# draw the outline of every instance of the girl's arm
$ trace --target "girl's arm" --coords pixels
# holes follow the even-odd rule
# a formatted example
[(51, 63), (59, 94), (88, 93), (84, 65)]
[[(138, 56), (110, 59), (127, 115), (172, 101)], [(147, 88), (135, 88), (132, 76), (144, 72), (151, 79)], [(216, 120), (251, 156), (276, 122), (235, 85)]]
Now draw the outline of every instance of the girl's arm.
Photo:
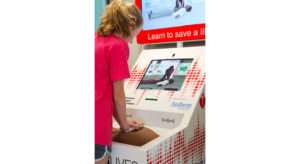
[(128, 132), (129, 132), (138, 128), (139, 127), (144, 125), (145, 124), (132, 119), (127, 119), (126, 112), (126, 99), (124, 89), (124, 82), (123, 80), (120, 80), (113, 82), (113, 86), (114, 102), (114, 107), (113, 114), (116, 120), (119, 124), (121, 128), (121, 130), (125, 130)]
[(126, 109), (126, 99), (124, 89), (124, 81), (122, 80), (117, 80), (119, 81), (115, 81), (111, 84), (113, 84), (114, 109), (113, 114), (116, 120), (119, 124), (122, 130), (129, 129), (129, 126), (127, 122)]
[(115, 108), (115, 103), (113, 100), (113, 116), (120, 126), (120, 120), (118, 114), (117, 116), (116, 106)]

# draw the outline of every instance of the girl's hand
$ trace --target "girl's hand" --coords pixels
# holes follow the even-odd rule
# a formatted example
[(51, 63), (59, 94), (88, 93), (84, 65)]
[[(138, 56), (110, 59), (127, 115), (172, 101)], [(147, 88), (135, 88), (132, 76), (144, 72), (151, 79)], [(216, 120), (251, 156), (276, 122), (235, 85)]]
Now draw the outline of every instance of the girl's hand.
[(127, 119), (127, 122), (129, 126), (130, 130), (131, 131), (143, 126), (144, 124), (145, 123), (141, 123), (135, 120), (131, 119)]

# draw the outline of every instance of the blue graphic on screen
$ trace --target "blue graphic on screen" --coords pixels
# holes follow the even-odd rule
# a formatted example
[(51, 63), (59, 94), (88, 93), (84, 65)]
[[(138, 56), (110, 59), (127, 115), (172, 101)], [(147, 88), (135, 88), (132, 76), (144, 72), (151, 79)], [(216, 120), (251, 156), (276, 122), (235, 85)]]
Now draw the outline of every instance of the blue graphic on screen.
[(163, 28), (176, 27), (188, 25), (203, 24), (205, 23), (205, 0), (142, 0), (142, 11), (144, 22), (143, 30), (150, 30)]

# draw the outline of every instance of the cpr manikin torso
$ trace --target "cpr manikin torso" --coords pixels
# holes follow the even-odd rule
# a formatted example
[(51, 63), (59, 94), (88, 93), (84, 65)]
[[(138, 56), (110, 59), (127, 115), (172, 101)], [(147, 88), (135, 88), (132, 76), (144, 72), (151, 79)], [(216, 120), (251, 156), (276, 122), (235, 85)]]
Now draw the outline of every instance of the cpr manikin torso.
[(160, 136), (150, 129), (145, 127), (143, 127), (138, 130), (133, 131), (128, 133), (125, 133), (119, 130), (120, 129), (113, 128), (112, 141), (127, 144), (137, 146), (141, 146), (145, 144), (158, 137), (158, 136)]

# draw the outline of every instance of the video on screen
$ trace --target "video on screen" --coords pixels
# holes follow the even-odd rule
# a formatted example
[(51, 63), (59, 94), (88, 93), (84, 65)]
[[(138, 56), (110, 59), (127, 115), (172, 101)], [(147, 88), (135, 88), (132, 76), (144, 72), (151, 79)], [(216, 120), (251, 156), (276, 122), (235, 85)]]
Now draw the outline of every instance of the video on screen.
[(205, 24), (205, 0), (142, 0), (142, 11), (144, 22), (143, 30), (150, 30), (164, 28), (183, 26), (188, 25), (201, 24)]
[(138, 86), (137, 89), (158, 90), (180, 91), (181, 88), (187, 74), (188, 70), (192, 63), (193, 59), (165, 59), (163, 60), (152, 60)]

